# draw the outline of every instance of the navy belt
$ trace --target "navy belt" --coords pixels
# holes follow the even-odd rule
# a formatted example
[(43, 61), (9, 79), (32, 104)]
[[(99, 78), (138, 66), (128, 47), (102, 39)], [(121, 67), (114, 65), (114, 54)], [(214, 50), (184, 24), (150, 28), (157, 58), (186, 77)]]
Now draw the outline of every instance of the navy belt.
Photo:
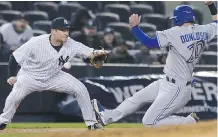
[[(167, 76), (166, 75), (166, 80), (170, 82), (175, 84), (176, 82), (176, 80), (172, 78), (170, 78)], [(188, 81), (186, 84), (186, 86), (190, 85), (191, 83), (191, 81)]]

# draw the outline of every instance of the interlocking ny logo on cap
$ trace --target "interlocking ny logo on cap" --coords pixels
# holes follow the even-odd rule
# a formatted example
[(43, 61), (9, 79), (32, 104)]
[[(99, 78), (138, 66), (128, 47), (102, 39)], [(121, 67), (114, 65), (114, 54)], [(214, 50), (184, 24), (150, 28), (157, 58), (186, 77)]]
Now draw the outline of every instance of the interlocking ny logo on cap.
[(64, 20), (64, 24), (68, 24), (67, 20)]

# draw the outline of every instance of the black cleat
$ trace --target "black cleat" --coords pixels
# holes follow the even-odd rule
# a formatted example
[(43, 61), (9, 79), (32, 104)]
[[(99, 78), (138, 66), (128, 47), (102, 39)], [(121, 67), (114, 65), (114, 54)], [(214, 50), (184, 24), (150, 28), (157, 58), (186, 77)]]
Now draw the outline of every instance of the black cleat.
[(7, 124), (0, 124), (0, 130), (4, 130), (6, 128)]
[(88, 125), (88, 130), (92, 131), (97, 130), (104, 130), (103, 126), (101, 124), (97, 123), (94, 124), (89, 126)]

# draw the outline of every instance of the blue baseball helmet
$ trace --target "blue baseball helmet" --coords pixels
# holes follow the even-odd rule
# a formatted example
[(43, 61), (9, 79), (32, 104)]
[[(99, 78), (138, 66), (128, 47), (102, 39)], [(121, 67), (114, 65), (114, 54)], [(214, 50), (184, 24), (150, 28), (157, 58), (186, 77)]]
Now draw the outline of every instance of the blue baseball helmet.
[(174, 10), (173, 17), (170, 18), (173, 19), (173, 22), (175, 26), (181, 26), (185, 23), (190, 22), (195, 22), (196, 18), (195, 20), (195, 16), (193, 8), (187, 5), (179, 5), (181, 6), (177, 6)]

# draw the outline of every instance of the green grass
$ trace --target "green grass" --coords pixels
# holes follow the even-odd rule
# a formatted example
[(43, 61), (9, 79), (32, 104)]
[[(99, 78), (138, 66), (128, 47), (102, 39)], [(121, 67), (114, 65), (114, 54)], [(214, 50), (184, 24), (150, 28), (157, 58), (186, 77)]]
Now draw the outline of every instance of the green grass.
[(26, 128), (24, 129), (29, 128), (85, 128), (85, 124), (83, 123), (12, 123), (10, 124), (9, 124), (7, 128), (19, 128), (23, 129)]
[[(35, 129), (52, 128), (84, 128), (84, 129), (86, 128), (85, 123), (12, 123), (7, 126), (7, 129)], [(40, 133), (36, 132), (32, 133), (31, 132), (25, 133), (18, 133), (15, 132), (11, 133), (0, 133), (0, 137), (39, 137), (46, 133)], [(129, 123), (114, 123), (104, 128), (132, 128), (143, 127), (143, 124)]]
[[(86, 128), (85, 124), (83, 123), (12, 123), (10, 124), (9, 124), (7, 128), (18, 128), (16, 129), (20, 128), (21, 129), (32, 128), (36, 129), (34, 128)], [(106, 127), (109, 128), (132, 128), (143, 127), (143, 124), (129, 123), (116, 123), (112, 124)]]
[[(40, 135), (40, 133), (27, 133), (29, 134), (25, 133), (2, 133), (4, 134), (0, 134), (1, 137), (31, 137), (29, 136), (34, 137), (39, 137)], [(42, 134), (42, 133), (41, 132), (41, 134)]]

